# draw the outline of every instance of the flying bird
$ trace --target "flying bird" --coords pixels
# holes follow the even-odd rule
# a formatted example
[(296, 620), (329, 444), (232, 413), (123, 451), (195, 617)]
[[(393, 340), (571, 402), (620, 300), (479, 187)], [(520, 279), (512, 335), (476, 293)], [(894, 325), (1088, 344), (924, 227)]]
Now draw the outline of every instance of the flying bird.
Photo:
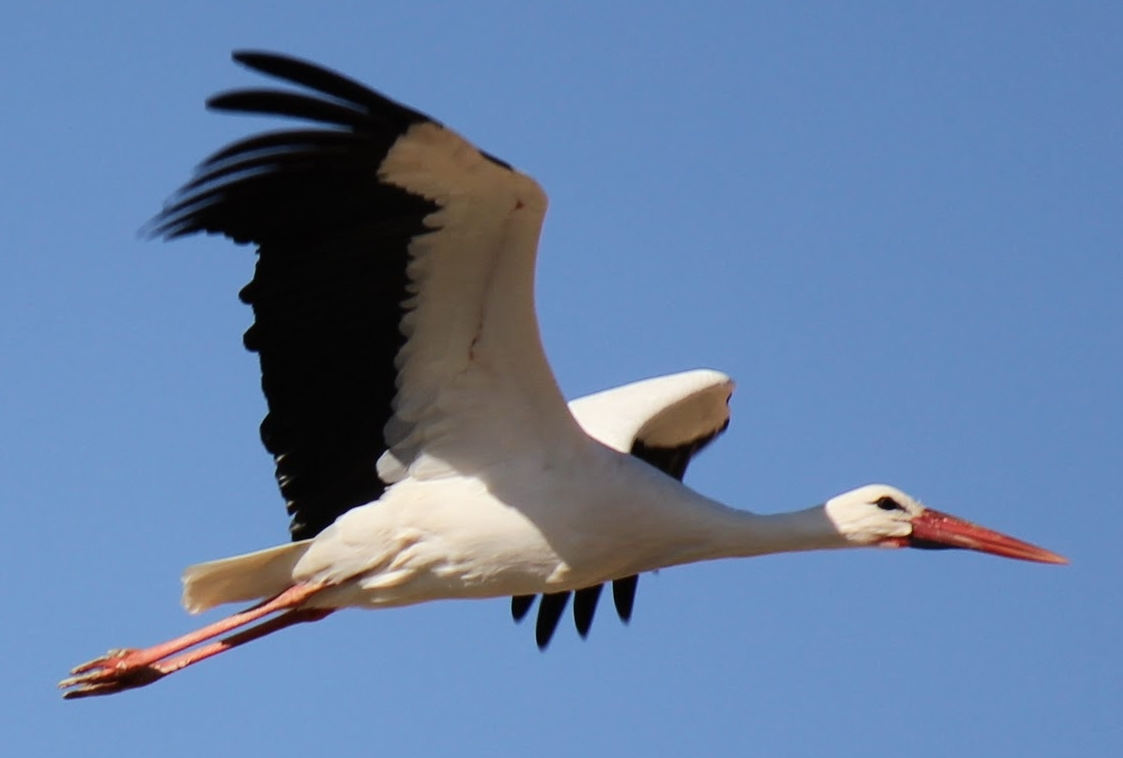
[(206, 231), (258, 247), (255, 275), (239, 295), (255, 314), (243, 344), (258, 355), (268, 411), (260, 430), (291, 518), (291, 543), (187, 568), (184, 577), (183, 605), (193, 613), (224, 603), (257, 601), (256, 605), (176, 639), (144, 649), (115, 650), (75, 668), (61, 684), (68, 699), (108, 694), (151, 683), (174, 671), (290, 625), (319, 619), (343, 607), (383, 608), (444, 599), (510, 596), (513, 617), (522, 619), (540, 595), (535, 638), (545, 648), (572, 596), (575, 625), (587, 634), (603, 587), (609, 583), (618, 615), (630, 618), (639, 574), (659, 568), (711, 559), (793, 551), (869, 546), (970, 549), (1028, 561), (1066, 563), (1058, 554), (940, 512), (888, 485), (865, 485), (802, 511), (763, 515), (727, 507), (681, 484), (691, 457), (727, 427), (733, 382), (719, 371), (699, 370), (644, 381), (565, 403), (541, 346), (533, 299), (534, 263), (547, 198), (536, 182), (429, 117), (327, 69), (291, 57), (263, 52), (236, 52), (233, 60), (295, 87), (229, 91), (207, 101), (216, 110), (297, 118), (307, 125), (249, 136), (210, 155), (147, 227), (152, 236), (172, 239)]

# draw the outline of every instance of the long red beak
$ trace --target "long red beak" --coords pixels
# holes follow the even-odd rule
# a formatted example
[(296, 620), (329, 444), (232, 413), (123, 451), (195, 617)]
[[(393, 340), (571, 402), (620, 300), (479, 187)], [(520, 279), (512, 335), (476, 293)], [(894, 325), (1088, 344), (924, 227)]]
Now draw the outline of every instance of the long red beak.
[(932, 549), (951, 548), (969, 549), (1015, 559), (1055, 564), (1068, 564), (1067, 559), (1055, 553), (950, 515), (931, 509), (927, 509), (912, 520), (913, 531), (906, 544), (911, 547)]

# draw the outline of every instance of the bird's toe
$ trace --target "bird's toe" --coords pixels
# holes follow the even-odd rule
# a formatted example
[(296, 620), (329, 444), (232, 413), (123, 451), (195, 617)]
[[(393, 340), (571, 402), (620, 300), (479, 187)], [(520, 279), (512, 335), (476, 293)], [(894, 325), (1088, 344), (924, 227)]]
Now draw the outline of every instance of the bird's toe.
[(112, 649), (105, 654), (96, 658), (78, 665), (72, 668), (69, 673), (75, 675), (106, 668), (111, 662), (123, 659), (136, 651), (133, 649), (125, 648), (123, 649)]

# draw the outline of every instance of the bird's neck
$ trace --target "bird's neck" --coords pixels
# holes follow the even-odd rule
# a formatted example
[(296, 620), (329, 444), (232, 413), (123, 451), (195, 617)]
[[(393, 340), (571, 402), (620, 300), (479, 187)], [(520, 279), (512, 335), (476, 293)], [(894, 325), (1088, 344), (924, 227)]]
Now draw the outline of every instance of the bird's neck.
[(730, 529), (730, 541), (727, 548), (732, 556), (747, 556), (765, 553), (845, 548), (854, 546), (839, 531), (834, 522), (828, 517), (824, 506), (818, 506), (796, 511), (772, 514), (758, 514), (729, 509)]
[[(605, 498), (590, 509), (589, 518), (606, 534), (616, 533), (628, 549), (623, 557), (613, 546), (614, 557), (623, 561), (612, 569), (622, 575), (652, 570), (668, 566), (722, 558), (745, 557), (774, 553), (854, 547), (840, 532), (823, 505), (785, 513), (761, 514), (730, 507), (707, 497), (629, 456), (619, 456), (613, 474), (626, 470), (626, 475), (603, 478), (618, 485), (600, 494)], [(615, 563), (606, 556), (604, 564)]]
[(729, 557), (745, 557), (773, 553), (842, 548), (854, 546), (838, 530), (822, 506), (791, 512), (772, 514), (759, 514), (731, 508), (692, 492), (694, 502), (690, 504), (696, 518), (691, 519), (691, 526), (677, 534), (673, 563), (683, 563)]

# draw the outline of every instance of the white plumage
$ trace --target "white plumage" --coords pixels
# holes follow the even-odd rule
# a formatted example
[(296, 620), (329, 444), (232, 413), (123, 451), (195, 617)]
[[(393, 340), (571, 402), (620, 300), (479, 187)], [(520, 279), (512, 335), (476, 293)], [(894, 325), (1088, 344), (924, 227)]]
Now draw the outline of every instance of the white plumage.
[(533, 301), (534, 262), (547, 198), (535, 182), (429, 118), (327, 70), (283, 56), (240, 52), (235, 60), (312, 91), (244, 90), (211, 99), (217, 109), (293, 116), (315, 122), (317, 127), (265, 133), (236, 143), (211, 156), (151, 225), (153, 234), (169, 238), (206, 231), (259, 246), (255, 278), (241, 293), (256, 315), (245, 345), (259, 354), (269, 413), (261, 428), (293, 520), (291, 544), (190, 567), (184, 574), (184, 604), (192, 613), (226, 602), (262, 601), (259, 605), (167, 643), (142, 650), (116, 651), (76, 668), (64, 683), (67, 698), (106, 694), (149, 683), (180, 668), (294, 623), (317, 619), (342, 606), (385, 607), (448, 598), (512, 596), (512, 613), (520, 619), (540, 593), (537, 642), (545, 647), (571, 594), (578, 631), (586, 635), (603, 585), (611, 582), (617, 611), (628, 620), (639, 574), (660, 567), (720, 557), (865, 545), (970, 548), (1027, 560), (1064, 562), (1055, 554), (932, 510), (892, 487), (871, 484), (794, 514), (759, 515), (726, 507), (680, 483), (690, 457), (727, 427), (732, 380), (717, 371), (701, 370), (646, 380), (565, 404), (540, 343)]
[[(623, 521), (627, 516), (649, 517), (659, 513), (639, 502), (633, 514), (620, 511), (620, 500), (641, 495), (649, 478), (662, 485), (668, 477), (651, 476), (650, 467), (627, 454), (638, 439), (672, 451), (718, 434), (727, 423), (732, 381), (718, 371), (698, 370), (637, 382), (575, 400), (568, 405), (580, 428), (605, 447), (587, 442), (573, 447), (588, 460), (565, 462), (564, 470), (594, 472), (598, 466), (622, 467), (611, 478), (620, 482), (625, 494), (605, 493), (592, 476), (577, 478), (570, 488), (542, 486), (543, 474), (528, 475), (508, 463), (523, 457), (509, 450), (491, 479), (483, 468), (469, 477), (453, 471), (428, 479), (409, 477), (390, 488), (380, 501), (352, 509), (315, 538), (189, 567), (184, 574), (183, 606), (197, 613), (223, 603), (247, 601), (275, 595), (296, 582), (324, 582), (335, 587), (310, 600), (308, 605), (328, 607), (397, 605), (451, 597), (519, 595), (584, 587), (666, 564), (631, 566), (617, 562), (637, 559), (641, 531)], [(577, 563), (601, 565), (597, 575), (574, 577), (559, 545), (570, 543), (582, 554)], [(489, 493), (520, 487), (523, 480), (537, 491), (512, 495), (517, 508)], [(599, 541), (620, 557), (591, 558), (591, 547)], [(626, 478), (632, 465), (642, 474), (632, 482)], [(540, 452), (529, 465), (537, 467), (548, 455)], [(689, 517), (687, 510), (671, 509), (675, 517)], [(574, 502), (541, 499), (559, 497), (562, 492)], [(631, 551), (618, 550), (629, 541), (635, 542)], [(668, 525), (653, 524), (658, 531), (668, 531)]]

